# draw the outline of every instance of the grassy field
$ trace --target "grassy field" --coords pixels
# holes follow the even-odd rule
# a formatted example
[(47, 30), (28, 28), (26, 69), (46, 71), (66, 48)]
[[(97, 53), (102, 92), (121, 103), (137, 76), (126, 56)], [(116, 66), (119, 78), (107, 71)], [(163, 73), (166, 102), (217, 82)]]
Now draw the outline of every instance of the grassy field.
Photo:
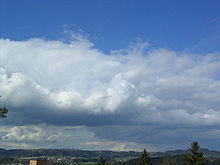
[(119, 158), (115, 158), (115, 161), (120, 162), (124, 162), (132, 159), (139, 158), (136, 156), (129, 156), (127, 157)]
[(80, 162), (79, 165), (93, 165), (97, 164), (97, 162)]

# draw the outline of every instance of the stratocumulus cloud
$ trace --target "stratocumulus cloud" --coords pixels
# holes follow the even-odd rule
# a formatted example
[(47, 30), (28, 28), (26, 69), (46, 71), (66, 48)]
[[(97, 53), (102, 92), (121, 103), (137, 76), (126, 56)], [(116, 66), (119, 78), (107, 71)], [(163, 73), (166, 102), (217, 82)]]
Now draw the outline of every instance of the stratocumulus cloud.
[[(37, 124), (43, 123), (59, 125), (83, 125), (88, 126), (121, 125), (122, 128), (128, 125), (139, 125), (148, 127), (150, 125), (161, 129), (164, 127), (175, 128), (187, 128), (210, 127), (218, 130), (220, 123), (220, 71), (220, 52), (205, 54), (192, 54), (164, 49), (144, 49), (150, 45), (146, 43), (141, 43), (134, 45), (127, 49), (111, 51), (108, 55), (95, 48), (93, 43), (86, 39), (81, 37), (76, 38), (70, 42), (55, 41), (53, 40), (49, 41), (41, 39), (31, 39), (24, 41), (14, 41), (6, 39), (0, 39), (1, 50), (0, 59), (1, 59), (0, 76), (0, 93), (2, 96), (2, 102), (11, 108), (11, 118), (9, 115), (7, 123), (16, 125)], [(33, 131), (43, 134), (42, 137), (46, 136), (43, 131), (37, 128)], [(19, 126), (11, 131), (20, 134)], [(14, 138), (13, 134), (8, 133), (5, 138)], [(94, 131), (101, 136), (101, 129)], [(137, 138), (130, 138), (131, 141), (138, 142)], [(53, 138), (60, 137), (54, 134)], [(103, 144), (95, 142), (90, 144)], [(25, 138), (32, 137), (28, 134)], [(109, 138), (106, 134), (105, 138)]]

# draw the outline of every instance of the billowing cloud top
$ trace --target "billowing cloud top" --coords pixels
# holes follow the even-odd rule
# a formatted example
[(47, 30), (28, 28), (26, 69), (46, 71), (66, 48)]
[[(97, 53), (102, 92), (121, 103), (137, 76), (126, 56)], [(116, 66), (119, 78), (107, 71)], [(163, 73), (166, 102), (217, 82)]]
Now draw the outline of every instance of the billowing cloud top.
[[(59, 125), (82, 125), (91, 126), (114, 125), (129, 125), (156, 126), (161, 128), (165, 126), (170, 127), (211, 127), (215, 129), (220, 126), (220, 52), (202, 55), (177, 52), (165, 49), (145, 49), (150, 45), (146, 43), (141, 43), (122, 50), (116, 50), (106, 54), (95, 48), (93, 43), (86, 39), (81, 37), (75, 37), (73, 41), (69, 42), (57, 41), (51, 41), (40, 39), (31, 39), (24, 41), (14, 41), (6, 39), (1, 39), (0, 44), (1, 48), (0, 55), (1, 64), (0, 69), (0, 93), (2, 97), (1, 102), (11, 107), (11, 115), (5, 123), (21, 125), (37, 123), (45, 123)], [(5, 137), (14, 138), (10, 133)], [(14, 132), (21, 131), (17, 127)]]

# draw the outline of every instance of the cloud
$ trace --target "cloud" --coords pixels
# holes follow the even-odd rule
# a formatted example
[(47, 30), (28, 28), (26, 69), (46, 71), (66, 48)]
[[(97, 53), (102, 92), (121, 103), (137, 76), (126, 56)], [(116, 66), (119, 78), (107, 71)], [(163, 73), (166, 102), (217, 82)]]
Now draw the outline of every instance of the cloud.
[(89, 150), (105, 150), (124, 151), (128, 151), (132, 150), (135, 151), (139, 151), (143, 149), (143, 146), (137, 143), (130, 142), (124, 141), (108, 140), (104, 138), (100, 138), (96, 136), (91, 129), (91, 128), (83, 126), (55, 126), (43, 124), (39, 124), (34, 126), (33, 125), (23, 126), (15, 126), (6, 128), (5, 126), (2, 126), (1, 133), (5, 133), (1, 136), (1, 140), (0, 142), (1, 146), (8, 148), (66, 148), (84, 149)]
[(192, 141), (199, 141), (200, 145), (204, 148), (219, 149), (219, 145), (220, 131), (218, 128), (202, 127), (191, 127), (177, 126), (176, 128), (172, 127), (154, 126), (156, 125), (134, 125), (124, 126), (120, 125), (110, 126), (102, 126), (90, 128), (93, 133), (94, 131), (95, 136), (101, 139), (107, 139), (110, 141), (131, 142), (136, 143), (143, 148), (147, 148), (149, 150), (158, 151), (162, 151), (174, 149), (186, 149)]
[(128, 122), (145, 123), (153, 122), (160, 123), (188, 123), (198, 125), (209, 124), (219, 124), (219, 110), (220, 104), (218, 100), (220, 93), (220, 85), (218, 74), (220, 67), (220, 57), (218, 53), (197, 56), (161, 49), (146, 51), (143, 50), (143, 45), (137, 45), (132, 49), (124, 50), (127, 54), (121, 54), (121, 51), (114, 51), (114, 54), (107, 55), (94, 48), (90, 41), (78, 37), (70, 43), (66, 43), (59, 41), (48, 41), (40, 39), (32, 39), (25, 41), (14, 41), (1, 39), (1, 66), (0, 75), (1, 85), (0, 89), (4, 102), (11, 105), (22, 112), (22, 107), (28, 107), (31, 109), (37, 108), (41, 114), (47, 108), (48, 115), (56, 113), (60, 113), (69, 115), (77, 113), (82, 113), (83, 115), (118, 114), (135, 114), (132, 119), (128, 119)]
[[(101, 140), (103, 141), (94, 141), (85, 143), (85, 145), (92, 146), (93, 149), (96, 150), (104, 150), (108, 149), (106, 150), (117, 151), (142, 151), (144, 148), (145, 147), (137, 143), (129, 142), (124, 142), (110, 141), (104, 140), (106, 141)], [(147, 148), (149, 152), (150, 151), (153, 149)]]
[(4, 148), (10, 148), (8, 149), (12, 148), (12, 149), (16, 148), (29, 149), (35, 147), (33, 145), (25, 143), (21, 143), (15, 142), (16, 143), (12, 142), (4, 142), (4, 143), (0, 145)]
[(9, 131), (6, 135), (1, 138), (8, 141), (31, 142), (55, 142), (61, 138), (62, 136), (63, 135), (59, 132), (55, 134), (52, 134), (46, 131), (42, 128), (37, 126), (29, 125), (31, 126), (16, 126), (10, 129)]
[[(199, 131), (199, 128), (210, 128), (218, 131), (220, 124), (220, 76), (219, 72), (220, 68), (220, 53), (216, 52), (207, 54), (190, 54), (186, 52), (180, 52), (164, 49), (151, 49), (148, 43), (141, 43), (135, 44), (127, 49), (115, 50), (107, 54), (95, 48), (93, 43), (79, 34), (73, 34), (70, 41), (31, 39), (24, 41), (14, 41), (7, 39), (0, 39), (1, 52), (0, 55), (1, 62), (0, 71), (0, 93), (2, 96), (1, 103), (9, 106), (10, 110), (10, 114), (4, 124), (21, 125), (25, 125), (45, 123), (60, 126), (79, 126), (84, 125), (93, 128), (101, 127), (107, 125), (113, 128), (118, 125), (129, 132), (131, 126), (140, 126), (148, 128), (151, 126), (156, 129), (173, 130), (180, 128), (186, 132), (192, 129)], [(54, 133), (49, 139), (52, 141), (58, 137)], [(131, 138), (129, 142), (143, 142)], [(38, 136), (39, 130), (31, 130), (37, 132), (34, 136)], [(13, 134), (8, 133), (8, 137), (12, 138)], [(30, 138), (27, 132), (26, 138)], [(147, 133), (140, 133), (141, 136)], [(148, 140), (142, 143), (148, 143)], [(17, 127), (19, 133), (19, 127)]]

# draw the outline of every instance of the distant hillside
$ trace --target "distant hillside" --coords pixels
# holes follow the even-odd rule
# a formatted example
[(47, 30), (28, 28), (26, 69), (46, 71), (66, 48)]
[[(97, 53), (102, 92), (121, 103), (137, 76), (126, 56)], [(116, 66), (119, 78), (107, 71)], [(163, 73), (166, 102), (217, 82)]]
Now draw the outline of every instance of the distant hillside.
[[(191, 153), (190, 152), (189, 150), (170, 150), (172, 151), (160, 152), (152, 152), (151, 155), (153, 157), (160, 157), (169, 156), (182, 155), (187, 153)], [(204, 156), (208, 158), (219, 158), (220, 154), (220, 152), (219, 151), (204, 149), (206, 148), (202, 148), (201, 150), (200, 148), (200, 152), (203, 152)]]
[[(16, 157), (27, 156), (25, 157), (32, 156), (61, 156), (86, 157), (84, 158), (95, 157), (103, 156), (107, 159), (110, 159), (116, 157), (138, 156), (139, 156), (141, 152), (128, 151), (130, 152), (122, 151), (117, 151), (119, 152), (113, 151), (88, 151), (84, 150), (68, 149), (12, 149), (8, 150), (0, 148), (0, 156), (7, 156)], [(151, 157), (160, 157), (169, 156), (182, 155), (190, 152), (188, 151), (190, 150), (171, 150), (173, 151), (159, 152), (152, 152), (150, 153)], [(200, 149), (201, 152), (203, 152), (205, 157), (212, 158), (219, 158), (220, 152), (218, 151), (211, 150), (211, 151), (207, 149)]]
[[(47, 159), (50, 165), (72, 164), (77, 165), (94, 165), (98, 161), (100, 156), (101, 156), (108, 161), (111, 162), (111, 165), (135, 165), (139, 163), (140, 152), (132, 152), (134, 151), (126, 152), (104, 151), (89, 151), (70, 149), (12, 149), (10, 150), (0, 149), (0, 164), (3, 165), (8, 164), (6, 165), (18, 164), (20, 163), (26, 165), (30, 159)], [(172, 150), (174, 151), (158, 152), (151, 152), (150, 154), (153, 165), (160, 165), (161, 160), (173, 158), (171, 159), (177, 163), (175, 164), (180, 164), (183, 160), (183, 155), (190, 152), (187, 150)], [(200, 151), (204, 153), (204, 155), (207, 159), (207, 165), (220, 165), (220, 152), (216, 151), (211, 151), (207, 149), (201, 149)]]
[[(150, 153), (151, 157), (152, 164), (155, 165), (161, 165), (161, 161), (165, 159), (166, 160), (172, 159), (175, 163), (176, 165), (183, 164), (184, 164), (184, 154), (189, 153), (191, 152), (188, 150), (172, 150), (174, 151), (158, 152), (152, 152)], [(205, 161), (206, 165), (220, 165), (220, 152), (212, 150), (213, 151), (211, 151), (207, 149), (200, 149), (200, 152), (203, 152), (204, 156), (206, 159)], [(138, 158), (134, 159), (132, 159), (125, 162), (119, 162), (113, 165), (138, 165), (140, 161), (140, 159)]]
[(0, 157), (6, 156), (7, 157), (40, 157), (62, 156), (81, 157), (86, 158), (97, 157), (102, 156), (106, 158), (104, 159), (112, 159), (116, 157), (123, 157), (134, 156), (138, 156), (141, 154), (138, 152), (129, 151), (131, 152), (126, 152), (120, 151), (122, 152), (108, 151), (87, 151), (83, 150), (67, 149), (16, 149), (6, 150), (2, 149), (1, 151), (0, 149)]

